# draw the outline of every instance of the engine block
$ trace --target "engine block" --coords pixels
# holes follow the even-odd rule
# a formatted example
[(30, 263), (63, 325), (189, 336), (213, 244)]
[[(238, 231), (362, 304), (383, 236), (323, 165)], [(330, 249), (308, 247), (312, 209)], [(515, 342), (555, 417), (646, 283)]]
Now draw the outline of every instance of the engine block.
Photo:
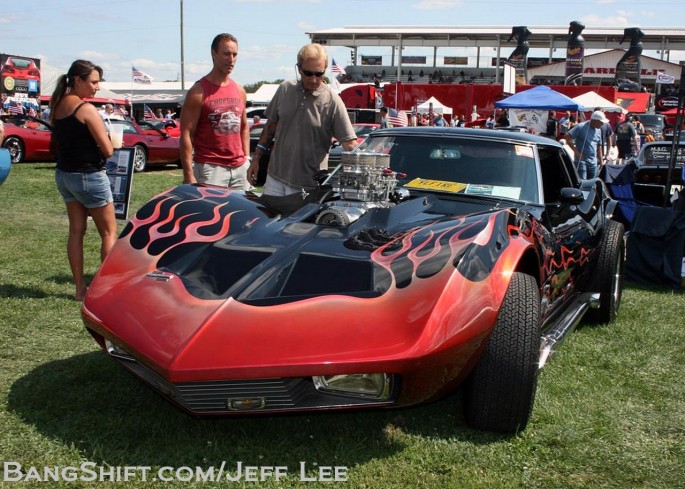
[(347, 226), (372, 208), (394, 206), (392, 196), (398, 182), (396, 173), (389, 168), (390, 158), (389, 154), (344, 152), (340, 163), (327, 178), (324, 184), (331, 185), (333, 191), (339, 194), (339, 199), (327, 203), (322, 211), (317, 215), (316, 222), (322, 224), (341, 226)]

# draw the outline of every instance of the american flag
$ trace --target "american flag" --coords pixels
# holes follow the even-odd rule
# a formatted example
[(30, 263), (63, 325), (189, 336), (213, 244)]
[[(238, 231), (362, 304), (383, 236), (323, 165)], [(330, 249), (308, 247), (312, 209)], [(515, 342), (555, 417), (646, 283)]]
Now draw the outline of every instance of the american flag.
[(24, 114), (24, 110), (23, 105), (19, 102), (12, 100), (11, 100), (8, 105), (7, 110), (9, 114), (20, 115)]
[(144, 120), (152, 120), (157, 119), (152, 109), (146, 104), (144, 104)]
[(335, 59), (332, 59), (332, 65), (331, 70), (333, 73), (337, 73), (342, 75), (346, 75), (346, 71), (341, 66), (336, 63)]
[(114, 114), (124, 117), (128, 116), (128, 112), (124, 109), (115, 104), (113, 107)]
[(408, 126), (408, 118), (406, 112), (397, 109), (389, 108), (388, 111), (388, 122), (391, 126), (396, 127), (404, 127)]
[(151, 83), (153, 80), (153, 78), (145, 73), (137, 69), (133, 66), (132, 67), (132, 81), (135, 83)]

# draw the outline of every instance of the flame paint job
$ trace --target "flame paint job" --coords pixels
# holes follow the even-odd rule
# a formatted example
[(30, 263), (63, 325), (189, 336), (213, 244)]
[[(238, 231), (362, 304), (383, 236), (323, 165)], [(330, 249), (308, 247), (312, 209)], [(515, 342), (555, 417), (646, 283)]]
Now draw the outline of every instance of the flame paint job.
[[(565, 242), (540, 224), (547, 217), (511, 207), (467, 215), (426, 214), (420, 219), (391, 219), (387, 240), (369, 250), (350, 250), (349, 241), (383, 216), (415, 211), (415, 203), (402, 203), (390, 209), (371, 211), (345, 230), (305, 223), (312, 214), (307, 208), (286, 219), (253, 196), (218, 188), (184, 185), (159, 195), (147, 204), (132, 218), (92, 283), (83, 306), (84, 323), (96, 335), (115, 342), (170, 382), (324, 375), (373, 372), (389, 372), (402, 375), (402, 395), (396, 404), (411, 404), (440, 396), (464, 379), (476, 361), (493, 326), (511, 276), (525, 256), (532, 257), (547, 308), (545, 314), (550, 314), (560, 299), (573, 293), (583, 275), (573, 270), (587, 264), (592, 256), (591, 243)], [(388, 277), (375, 295), (325, 294), (261, 303), (249, 300), (255, 283), (286, 269), (287, 262), (300, 253), (316, 253), (370, 261), (379, 276)], [(147, 275), (158, 270), (160, 263), (175, 265), (194, 253), (199, 255), (219, 243), (270, 248), (269, 267), (257, 268), (222, 295), (198, 296), (189, 289), (183, 273), (169, 272), (171, 280), (161, 282)]]

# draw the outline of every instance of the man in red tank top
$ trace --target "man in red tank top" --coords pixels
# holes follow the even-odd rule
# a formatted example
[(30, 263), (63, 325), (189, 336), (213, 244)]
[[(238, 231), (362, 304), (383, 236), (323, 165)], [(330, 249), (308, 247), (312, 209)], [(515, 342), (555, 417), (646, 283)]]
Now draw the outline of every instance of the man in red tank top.
[(213, 67), (209, 73), (193, 85), (187, 94), (181, 113), (180, 153), (185, 183), (208, 183), (243, 190), (249, 188), (246, 175), (249, 164), (249, 127), (245, 111), (246, 103), (246, 93), (243, 87), (230, 78), (238, 56), (238, 40), (230, 34), (223, 33), (216, 36), (211, 44), (211, 52)]

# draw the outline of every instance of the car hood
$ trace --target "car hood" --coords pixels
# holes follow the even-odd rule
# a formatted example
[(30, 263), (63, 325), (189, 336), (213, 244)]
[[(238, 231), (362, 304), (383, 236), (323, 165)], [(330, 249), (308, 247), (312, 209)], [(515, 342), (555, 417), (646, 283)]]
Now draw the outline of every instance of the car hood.
[(374, 209), (347, 227), (324, 226), (312, 222), (312, 215), (320, 209), (320, 203), (309, 203), (288, 217), (263, 204), (260, 199), (223, 189), (184, 185), (152, 199), (129, 223), (93, 281), (83, 305), (85, 324), (172, 380), (192, 380), (200, 369), (205, 378), (221, 378), (250, 367), (252, 376), (295, 374), (305, 366), (316, 364), (323, 375), (330, 366), (366, 357), (386, 361), (437, 348), (446, 335), (467, 338), (482, 337), (493, 323), (512, 269), (526, 244), (512, 238), (512, 230), (520, 228), (519, 214), (511, 209), (465, 215), (430, 214), (431, 198), (413, 199), (390, 208)]

